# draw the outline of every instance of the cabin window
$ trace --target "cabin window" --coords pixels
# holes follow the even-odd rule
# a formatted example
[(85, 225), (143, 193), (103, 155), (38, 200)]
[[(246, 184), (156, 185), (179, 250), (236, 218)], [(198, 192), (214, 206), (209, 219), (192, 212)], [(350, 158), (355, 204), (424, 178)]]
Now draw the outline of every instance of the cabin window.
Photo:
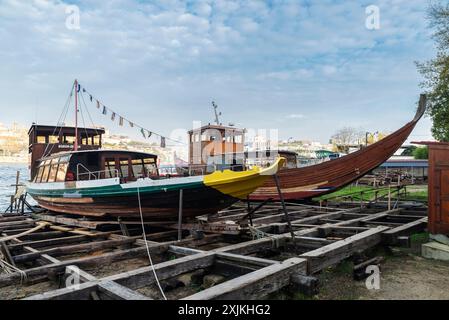
[(101, 136), (99, 135), (97, 135), (93, 137), (93, 141), (94, 145), (100, 145), (100, 138)]
[(64, 139), (64, 143), (69, 144), (74, 144), (75, 142), (75, 137), (73, 136), (65, 136)]
[(48, 182), (55, 182), (58, 169), (58, 162), (57, 164), (58, 159), (55, 159), (51, 162), (53, 163), (50, 167), (50, 171), (49, 175)]
[(146, 158), (148, 159), (144, 159), (144, 161), (145, 171), (146, 171), (148, 175), (157, 175), (157, 169), (156, 165), (155, 160), (154, 158)]
[(44, 169), (43, 166), (39, 166), (38, 170), (38, 174), (37, 172), (34, 182), (37, 183), (41, 182), (41, 181), (43, 170)]
[(120, 176), (123, 178), (127, 178), (129, 175), (129, 164), (128, 159), (120, 159)]
[(37, 136), (37, 143), (45, 144), (46, 142), (46, 137), (44, 136)]
[(132, 168), (133, 174), (135, 178), (140, 178), (145, 176), (145, 173), (142, 159), (135, 159), (133, 160), (132, 161)]
[(50, 169), (50, 165), (44, 165), (43, 176), (42, 174), (41, 182), (44, 183), (48, 181), (48, 178)]
[(68, 163), (60, 163), (58, 168), (57, 171), (56, 178), (56, 182), (64, 182), (65, 180), (67, 170), (68, 166)]
[(108, 158), (106, 159), (105, 160), (105, 178), (115, 178), (116, 176), (115, 160), (112, 158)]
[(59, 143), (59, 137), (57, 136), (52, 135), (50, 136), (49, 137), (49, 143), (51, 144), (55, 144)]

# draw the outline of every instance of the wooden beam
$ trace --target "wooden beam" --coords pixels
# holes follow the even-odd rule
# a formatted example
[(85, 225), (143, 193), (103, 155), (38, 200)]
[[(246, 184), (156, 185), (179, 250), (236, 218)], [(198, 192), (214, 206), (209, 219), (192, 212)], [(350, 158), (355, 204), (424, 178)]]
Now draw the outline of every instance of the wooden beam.
[(410, 235), (416, 232), (423, 231), (427, 226), (428, 222), (428, 218), (424, 217), (415, 221), (388, 230), (383, 233), (383, 240), (386, 244), (393, 245), (399, 243), (398, 238), (405, 235)]
[(116, 300), (152, 300), (152, 299), (137, 292), (128, 288), (111, 281), (103, 281), (98, 284), (98, 291), (103, 293)]
[(347, 238), (315, 250), (300, 255), (300, 257), (308, 260), (308, 274), (313, 274), (327, 267), (335, 264), (349, 257), (356, 252), (365, 250), (376, 245), (381, 242), (381, 234), (389, 228), (380, 226), (375, 228), (368, 230)]
[(217, 285), (185, 298), (182, 300), (253, 300), (262, 298), (273, 292), (277, 291), (290, 283), (290, 276), (299, 273), (305, 273), (307, 264), (305, 259), (296, 258), (292, 258), (276, 264), (271, 265), (250, 273), (233, 279)]

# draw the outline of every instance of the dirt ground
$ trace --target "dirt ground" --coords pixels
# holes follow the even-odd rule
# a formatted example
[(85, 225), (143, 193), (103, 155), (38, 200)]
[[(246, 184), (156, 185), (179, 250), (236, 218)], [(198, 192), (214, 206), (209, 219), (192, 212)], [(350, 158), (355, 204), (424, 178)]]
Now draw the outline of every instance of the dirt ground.
[(359, 281), (352, 280), (352, 266), (348, 263), (344, 263), (330, 270), (327, 270), (320, 275), (320, 293), (313, 299), (349, 300), (449, 300), (449, 263), (426, 259), (414, 254), (401, 253), (397, 253), (392, 256), (388, 256), (381, 266), (381, 278), (379, 290), (368, 290), (365, 284), (365, 280)]

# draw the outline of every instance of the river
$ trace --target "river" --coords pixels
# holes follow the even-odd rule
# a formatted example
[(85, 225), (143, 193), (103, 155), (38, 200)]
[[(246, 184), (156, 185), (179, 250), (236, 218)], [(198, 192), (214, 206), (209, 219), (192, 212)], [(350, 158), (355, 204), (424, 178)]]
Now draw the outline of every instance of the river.
[[(29, 172), (27, 164), (0, 163), (0, 213), (5, 211), (9, 205), (10, 201), (10, 196), (14, 193), (14, 189), (11, 185), (15, 184), (16, 174), (17, 171), (20, 171), (20, 182), (26, 182), (29, 178)], [(27, 199), (32, 203), (31, 199)]]

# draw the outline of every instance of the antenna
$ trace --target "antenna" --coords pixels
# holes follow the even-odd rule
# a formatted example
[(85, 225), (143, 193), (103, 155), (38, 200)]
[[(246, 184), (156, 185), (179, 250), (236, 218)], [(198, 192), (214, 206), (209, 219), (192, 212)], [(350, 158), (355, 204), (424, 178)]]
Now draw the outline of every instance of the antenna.
[(214, 109), (215, 119), (215, 121), (217, 125), (221, 125), (220, 121), (219, 120), (219, 116), (223, 115), (222, 114), (221, 112), (217, 112), (218, 106), (214, 101), (212, 101), (212, 105)]

